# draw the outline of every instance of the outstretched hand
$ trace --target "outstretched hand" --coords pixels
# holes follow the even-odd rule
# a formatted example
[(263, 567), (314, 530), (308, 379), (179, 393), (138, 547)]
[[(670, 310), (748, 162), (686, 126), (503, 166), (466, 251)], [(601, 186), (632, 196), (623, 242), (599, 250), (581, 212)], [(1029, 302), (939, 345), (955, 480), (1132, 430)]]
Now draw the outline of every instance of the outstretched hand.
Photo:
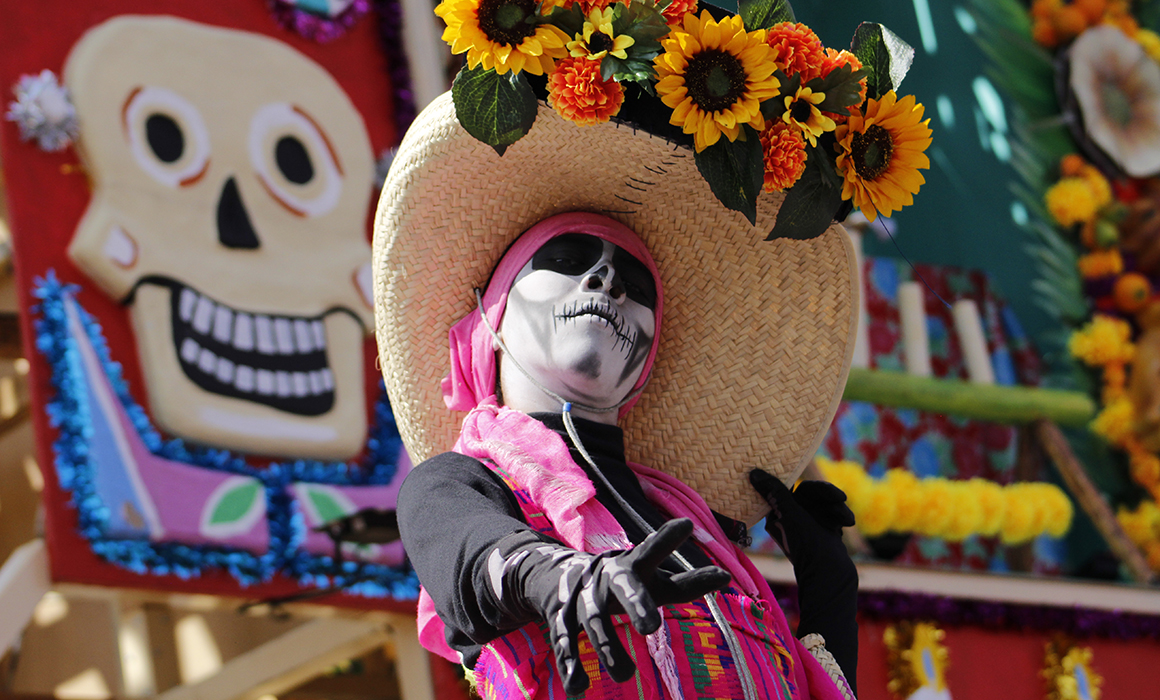
[(805, 564), (819, 556), (837, 556), (848, 558), (841, 537), (842, 528), (855, 525), (854, 515), (846, 503), (846, 495), (837, 487), (825, 481), (804, 481), (792, 492), (776, 477), (760, 469), (753, 469), (749, 475), (750, 482), (772, 508), (766, 519), (766, 530), (795, 566)]
[(546, 542), (527, 544), (505, 555), (503, 582), (515, 584), (508, 591), (523, 598), (521, 602), (548, 625), (551, 643), (566, 692), (577, 695), (588, 687), (589, 680), (579, 661), (579, 630), (585, 631), (610, 677), (619, 683), (630, 679), (635, 674), (635, 665), (614, 630), (610, 616), (622, 612), (627, 613), (630, 623), (639, 633), (647, 635), (657, 630), (662, 622), (658, 605), (688, 602), (727, 585), (731, 576), (721, 568), (713, 566), (672, 574), (658, 568), (692, 533), (693, 525), (689, 518), (670, 520), (633, 549), (594, 555)]

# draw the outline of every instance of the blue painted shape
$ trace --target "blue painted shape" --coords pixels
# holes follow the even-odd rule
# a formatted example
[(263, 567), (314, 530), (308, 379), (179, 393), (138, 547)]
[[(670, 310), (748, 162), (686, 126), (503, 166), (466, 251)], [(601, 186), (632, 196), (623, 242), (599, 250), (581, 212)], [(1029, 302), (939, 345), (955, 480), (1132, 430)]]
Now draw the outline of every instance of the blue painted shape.
[(872, 259), (871, 264), (870, 276), (872, 282), (881, 295), (891, 302), (896, 302), (899, 281), (897, 268), (892, 261), (881, 259)]
[(940, 468), (938, 456), (934, 447), (928, 439), (923, 437), (913, 443), (908, 453), (909, 466), (914, 475), (920, 478), (933, 477), (940, 475)]
[(1010, 353), (1006, 347), (1000, 347), (995, 350), (991, 357), (992, 365), (994, 371), (996, 383), (1000, 385), (1009, 386), (1014, 386), (1017, 382), (1014, 365)]
[[(146, 537), (148, 533), (147, 525), (143, 520), (146, 510), (132, 486), (132, 481), (114, 439), (114, 431), (107, 416), (96, 403), (93, 384), (94, 378), (85, 373), (86, 403), (92, 428), (89, 445), (89, 457), (92, 468), (92, 482), (97, 494), (108, 513), (105, 528), (106, 535), (118, 537)], [(131, 507), (143, 519), (136, 525), (126, 518), (126, 506)]]

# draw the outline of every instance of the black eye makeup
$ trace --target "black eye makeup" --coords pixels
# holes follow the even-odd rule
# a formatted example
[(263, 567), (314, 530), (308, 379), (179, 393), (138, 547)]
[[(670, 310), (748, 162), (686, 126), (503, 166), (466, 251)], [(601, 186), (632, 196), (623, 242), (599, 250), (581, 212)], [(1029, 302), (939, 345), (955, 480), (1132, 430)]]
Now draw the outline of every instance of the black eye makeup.
[(656, 299), (656, 291), (654, 279), (651, 273), (645, 265), (629, 253), (618, 246), (613, 255), (613, 265), (625, 289), (628, 298), (650, 309), (655, 309)]
[(593, 236), (573, 233), (561, 235), (545, 243), (532, 257), (532, 270), (548, 270), (567, 275), (579, 275), (591, 269), (599, 260), (603, 251), (603, 240)]
[[(580, 275), (590, 271), (599, 261), (604, 251), (604, 240), (591, 235), (570, 232), (554, 238), (546, 243), (534, 254), (531, 262), (533, 270), (547, 270), (570, 276)], [(618, 279), (628, 298), (653, 310), (656, 302), (656, 287), (651, 273), (645, 265), (620, 247), (616, 245), (612, 261)]]

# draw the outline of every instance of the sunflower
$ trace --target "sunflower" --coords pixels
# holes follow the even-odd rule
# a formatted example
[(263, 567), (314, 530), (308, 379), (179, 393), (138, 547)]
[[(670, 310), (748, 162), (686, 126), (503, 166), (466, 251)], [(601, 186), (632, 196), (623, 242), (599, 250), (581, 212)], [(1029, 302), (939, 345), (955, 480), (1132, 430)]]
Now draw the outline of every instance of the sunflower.
[(870, 221), (874, 221), (879, 213), (888, 216), (894, 211), (913, 202), (913, 196), (925, 181), (918, 169), (929, 168), (929, 160), (924, 152), (931, 142), (930, 120), (922, 121), (923, 107), (910, 95), (899, 101), (892, 90), (878, 100), (868, 98), (863, 111), (854, 110), (847, 123), (838, 127), (835, 134), (839, 152), (836, 164), (845, 179), (842, 195), (844, 200), (852, 199)]
[(695, 150), (699, 152), (716, 143), (723, 133), (730, 141), (736, 140), (744, 123), (760, 131), (764, 125), (759, 103), (778, 94), (780, 83), (774, 76), (774, 53), (765, 42), (765, 32), (761, 30), (746, 33), (740, 16), (727, 17), (718, 23), (706, 11), (699, 16), (687, 14), (681, 27), (675, 27), (661, 43), (665, 51), (654, 60), (658, 79), (656, 90), (666, 105), (674, 110), (669, 123), (683, 128), (684, 133), (694, 135)]
[(815, 92), (809, 87), (799, 87), (796, 94), (785, 96), (785, 111), (782, 117), (783, 122), (799, 129), (812, 146), (816, 146), (817, 137), (826, 132), (833, 131), (836, 127), (834, 120), (822, 113), (817, 106), (825, 100), (825, 93)]
[(614, 36), (612, 25), (614, 10), (610, 8), (602, 10), (593, 8), (583, 24), (582, 34), (577, 34), (574, 41), (568, 42), (567, 47), (572, 57), (583, 57), (599, 62), (607, 53), (622, 60), (627, 58), (626, 49), (635, 43), (635, 39), (627, 35)]
[(567, 56), (565, 47), (568, 37), (561, 30), (548, 23), (533, 23), (526, 20), (537, 13), (535, 0), (444, 0), (434, 11), (448, 24), (442, 38), (450, 45), (453, 53), (467, 53), (467, 64), (472, 70), (481, 64), (484, 69), (494, 68), (498, 74), (526, 72), (536, 75), (551, 73), (555, 60)]

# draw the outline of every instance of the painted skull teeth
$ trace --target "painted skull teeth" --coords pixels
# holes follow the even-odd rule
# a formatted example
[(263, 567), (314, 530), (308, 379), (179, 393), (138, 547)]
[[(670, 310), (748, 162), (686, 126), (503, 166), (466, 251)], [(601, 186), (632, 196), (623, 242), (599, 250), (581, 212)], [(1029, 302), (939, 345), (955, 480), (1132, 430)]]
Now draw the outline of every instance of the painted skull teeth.
[(603, 320), (616, 337), (614, 348), (623, 351), (626, 357), (630, 355), (637, 342), (637, 333), (635, 329), (630, 328), (610, 302), (599, 302), (595, 300), (584, 302), (577, 301), (570, 305), (565, 305), (562, 311), (558, 312), (553, 308), (554, 329), (556, 323), (572, 321), (581, 316), (594, 316)]
[(183, 285), (175, 285), (171, 290), (173, 340), (182, 369), (188, 378), (204, 390), (217, 394), (246, 400), (298, 415), (321, 415), (333, 407), (335, 396), (334, 378), (327, 359), (325, 326), (321, 317), (312, 318), (252, 313), (231, 308)]

